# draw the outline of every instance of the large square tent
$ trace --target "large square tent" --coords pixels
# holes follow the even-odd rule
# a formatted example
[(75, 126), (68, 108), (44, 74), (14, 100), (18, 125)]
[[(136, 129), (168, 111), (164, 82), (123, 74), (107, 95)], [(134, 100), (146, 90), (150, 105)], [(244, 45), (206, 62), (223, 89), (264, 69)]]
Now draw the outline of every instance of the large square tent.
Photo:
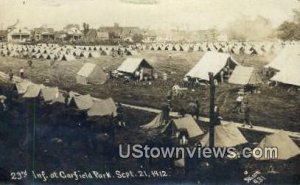
[(287, 67), (282, 69), (273, 76), (270, 80), (272, 81), (279, 82), (285, 84), (296, 86), (300, 86), (300, 76), (299, 78), (300, 70), (300, 61), (299, 64), (294, 66), (287, 66)]
[(276, 73), (270, 80), (272, 81), (276, 81), (281, 83), (293, 85), (298, 86), (300, 86), (300, 80), (299, 76), (300, 70), (300, 50), (299, 46), (287, 46), (271, 63), (265, 66), (267, 68), (275, 69)]
[(209, 81), (209, 75), (208, 75), (210, 72), (213, 73), (214, 77), (218, 75), (220, 71), (226, 67), (230, 67), (228, 68), (233, 69), (238, 65), (240, 65), (238, 62), (233, 59), (230, 55), (226, 53), (210, 52), (206, 52), (202, 58), (200, 60), (185, 76), (188, 77), (201, 80)]
[(76, 76), (76, 82), (80, 84), (87, 85), (88, 83), (95, 84), (103, 84), (105, 83), (107, 78), (105, 73), (103, 71), (98, 65), (91, 63), (85, 63), (81, 69), (79, 71)]
[[(150, 70), (151, 77), (153, 73), (153, 68), (149, 63), (148, 61), (142, 58), (127, 58), (119, 67), (117, 70), (117, 71), (126, 75), (134, 75), (136, 71), (140, 71), (138, 70), (143, 69)], [(146, 73), (148, 72), (144, 70)]]
[(260, 83), (262, 83), (262, 81), (260, 77), (254, 69), (255, 68), (251, 67), (237, 66), (234, 70), (231, 76), (228, 81), (229, 83), (243, 85), (254, 85)]
[(270, 68), (274, 69), (278, 71), (287, 66), (294, 65), (292, 64), (298, 63), (300, 54), (299, 52), (300, 50), (300, 46), (296, 45), (292, 45), (288, 46), (284, 46), (286, 47), (280, 52), (279, 51), (277, 55), (272, 61), (272, 62), (266, 65), (265, 68)]

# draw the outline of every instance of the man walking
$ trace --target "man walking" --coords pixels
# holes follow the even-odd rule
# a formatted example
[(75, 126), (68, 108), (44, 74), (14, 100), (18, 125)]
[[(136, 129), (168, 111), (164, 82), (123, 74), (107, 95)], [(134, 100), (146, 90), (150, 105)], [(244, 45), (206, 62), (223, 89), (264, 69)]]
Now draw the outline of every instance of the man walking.
[(197, 99), (195, 103), (196, 105), (195, 113), (196, 119), (197, 120), (199, 120), (200, 112), (200, 104), (198, 100)]
[(13, 74), (12, 69), (10, 69), (8, 74), (9, 76), (9, 81), (12, 81), (13, 79)]
[(19, 71), (20, 75), (21, 78), (24, 79), (24, 68), (22, 66)]
[(235, 107), (234, 107), (232, 112), (236, 112), (240, 113), (241, 111), (242, 103), (244, 98), (243, 95), (239, 94), (236, 100), (236, 104)]
[(117, 117), (118, 125), (122, 127), (126, 127), (126, 124), (124, 120), (124, 110), (120, 102), (117, 103), (117, 108), (116, 113), (117, 111)]
[(246, 124), (250, 126), (250, 128), (253, 128), (253, 126), (250, 120), (250, 109), (247, 103), (245, 103), (244, 114), (244, 121), (243, 128), (245, 125)]

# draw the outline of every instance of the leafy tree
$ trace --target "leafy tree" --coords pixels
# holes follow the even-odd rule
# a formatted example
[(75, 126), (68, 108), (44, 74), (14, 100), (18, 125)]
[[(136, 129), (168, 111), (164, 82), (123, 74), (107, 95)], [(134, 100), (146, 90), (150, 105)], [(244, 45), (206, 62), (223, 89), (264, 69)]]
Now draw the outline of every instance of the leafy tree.
[(300, 40), (300, 25), (293, 22), (290, 22), (286, 21), (280, 25), (278, 29), (278, 37), (283, 40)]
[(294, 19), (292, 22), (286, 21), (284, 22), (278, 27), (277, 32), (278, 38), (282, 39), (283, 40), (300, 40), (300, 11), (298, 10), (294, 10)]
[(143, 35), (141, 34), (134, 34), (132, 38), (133, 42), (138, 43), (142, 42), (143, 38)]
[(83, 25), (83, 34), (86, 35), (89, 31), (90, 27), (89, 29), (89, 24), (84, 22)]
[(73, 27), (77, 27), (75, 28), (80, 29), (80, 26), (77, 24), (69, 24), (65, 26), (64, 29), (68, 29)]
[(254, 41), (263, 41), (269, 38), (270, 38), (274, 37), (274, 33), (275, 31), (272, 26), (271, 21), (261, 16), (257, 16), (254, 20), (249, 17), (244, 16), (233, 22), (228, 26), (227, 31), (226, 29), (229, 38), (234, 40), (247, 41), (247, 40)]

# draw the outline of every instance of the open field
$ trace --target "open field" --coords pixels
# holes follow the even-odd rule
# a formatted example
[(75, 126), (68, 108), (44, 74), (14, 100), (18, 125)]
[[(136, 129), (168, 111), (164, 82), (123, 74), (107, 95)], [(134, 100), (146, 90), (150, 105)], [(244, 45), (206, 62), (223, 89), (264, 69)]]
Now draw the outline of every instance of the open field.
[[(140, 84), (137, 85), (132, 82), (128, 84), (124, 84), (120, 81), (114, 80), (108, 80), (106, 84), (102, 85), (90, 85), (86, 86), (75, 84), (75, 78), (77, 72), (85, 62), (97, 63), (99, 66), (104, 67), (108, 70), (115, 70), (126, 58), (114, 58), (110, 56), (102, 56), (96, 59), (91, 58), (87, 59), (82, 59), (70, 62), (62, 61), (56, 63), (54, 67), (49, 67), (49, 61), (33, 60), (33, 68), (29, 68), (26, 60), (7, 57), (0, 57), (0, 71), (7, 72), (11, 67), (16, 75), (20, 67), (25, 67), (25, 73), (26, 77), (37, 83), (41, 83), (53, 86), (58, 86), (62, 89), (76, 91), (82, 94), (88, 93), (95, 97), (103, 98), (112, 97), (116, 101), (136, 105), (160, 108), (162, 103), (166, 102), (166, 95), (173, 85), (180, 84), (183, 77), (201, 58), (204, 53), (200, 52), (192, 52), (142, 51), (138, 57), (142, 57), (146, 59), (153, 65), (155, 70), (159, 75), (159, 79), (153, 82), (152, 85)], [(300, 131), (300, 95), (292, 92), (288, 93), (286, 88), (278, 87), (273, 89), (261, 84), (260, 89), (261, 93), (248, 95), (247, 99), (251, 109), (251, 119), (254, 124), (273, 128), (284, 129), (294, 131)], [(239, 122), (243, 122), (243, 115), (232, 113), (231, 109), (233, 108), (239, 86), (225, 83), (218, 86), (216, 90), (216, 102), (220, 108), (221, 116), (226, 120)], [(175, 111), (181, 106), (186, 106), (197, 99), (201, 102), (201, 116), (208, 116), (209, 106), (209, 90), (207, 87), (195, 88), (195, 91), (188, 90), (186, 98), (178, 99), (174, 99), (172, 103)], [(259, 70), (266, 64), (272, 60), (273, 56), (264, 57), (262, 56), (233, 56), (241, 65), (254, 66)], [(165, 71), (168, 75), (168, 81), (163, 81), (161, 76)]]

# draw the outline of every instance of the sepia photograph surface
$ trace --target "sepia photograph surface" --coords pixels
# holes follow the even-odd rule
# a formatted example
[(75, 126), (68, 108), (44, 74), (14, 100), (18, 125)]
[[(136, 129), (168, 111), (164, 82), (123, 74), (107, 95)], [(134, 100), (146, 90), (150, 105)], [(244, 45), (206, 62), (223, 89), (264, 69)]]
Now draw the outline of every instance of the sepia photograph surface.
[(153, 184), (170, 185), (251, 184), (298, 185), (300, 181), (300, 0), (0, 0), (0, 185), (44, 185)]

